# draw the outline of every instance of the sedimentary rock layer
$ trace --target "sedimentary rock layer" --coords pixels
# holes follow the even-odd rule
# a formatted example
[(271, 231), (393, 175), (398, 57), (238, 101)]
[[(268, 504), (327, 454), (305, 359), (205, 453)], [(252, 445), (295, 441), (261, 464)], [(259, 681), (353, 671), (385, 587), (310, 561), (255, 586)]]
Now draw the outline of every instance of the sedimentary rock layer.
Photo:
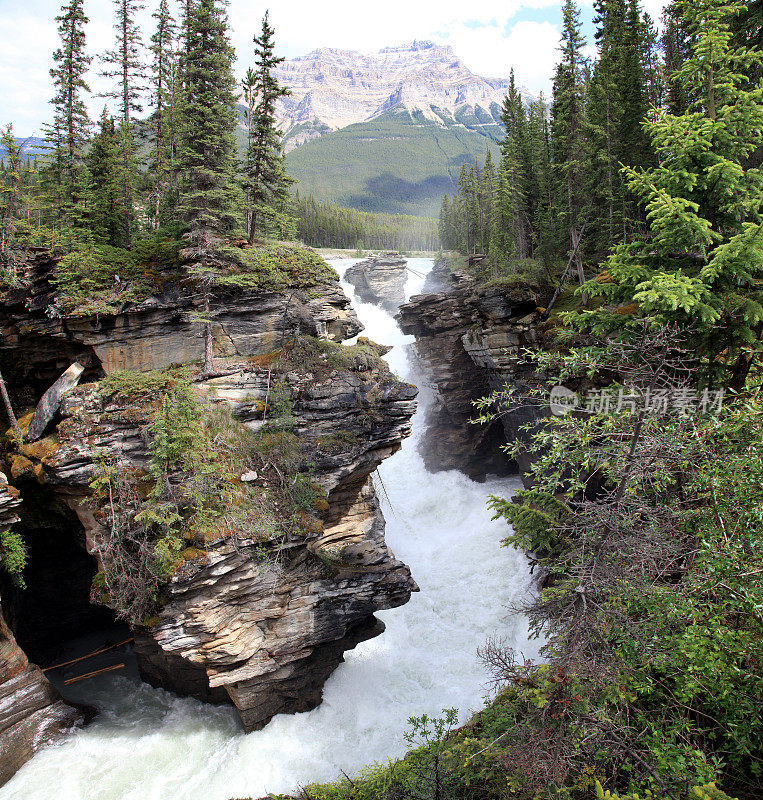
[[(429, 277), (425, 289), (428, 293), (417, 296), (401, 307), (397, 318), (403, 331), (416, 337), (415, 351), (429, 371), (439, 394), (427, 421), (431, 427), (423, 454), (429, 469), (461, 469), (477, 479), (491, 473), (501, 474), (512, 467), (501, 448), (507, 441), (513, 442), (527, 435), (522, 427), (537, 420), (540, 412), (533, 406), (518, 407), (501, 414), (500, 420), (484, 426), (469, 424), (476, 414), (473, 402), (509, 385), (520, 391), (539, 380), (533, 366), (524, 363), (523, 349), (543, 346), (544, 336), (539, 306), (548, 299), (530, 286), (501, 286), (479, 287), (471, 276), (463, 270), (451, 270), (444, 261), (439, 261)], [(529, 465), (520, 453), (518, 467), (523, 473)]]
[(357, 296), (363, 301), (376, 304), (394, 314), (405, 300), (405, 287), (407, 279), (407, 260), (395, 253), (387, 253), (373, 256), (349, 267), (345, 273), (345, 279), (355, 287)]
[[(235, 291), (215, 288), (210, 295), (215, 377), (194, 379), (193, 390), (203, 405), (229, 405), (236, 423), (257, 431), (272, 411), (274, 382), (290, 408), (290, 428), (298, 443), (298, 459), (327, 499), (297, 534), (265, 541), (244, 530), (226, 529), (206, 538), (202, 547), (187, 557), (162, 589), (161, 603), (151, 619), (133, 621), (135, 649), (142, 674), (151, 683), (208, 701), (234, 703), (247, 730), (263, 725), (276, 713), (310, 709), (319, 702), (324, 681), (341, 661), (343, 652), (384, 629), (373, 612), (403, 604), (417, 588), (407, 566), (397, 560), (384, 541), (384, 523), (370, 475), (409, 436), (417, 389), (394, 378), (379, 356), (385, 349), (363, 340), (351, 350), (338, 344), (362, 328), (336, 280), (324, 280), (317, 286), (278, 293), (238, 287)], [(145, 475), (149, 468), (149, 428), (161, 399), (153, 393), (132, 398), (104, 390), (93, 380), (126, 369), (142, 371), (186, 363), (193, 374), (204, 353), (203, 326), (193, 319), (203, 300), (182, 282), (166, 282), (161, 294), (108, 316), (63, 316), (50, 278), (57, 263), (41, 252), (28, 269), (24, 286), (9, 293), (0, 309), (0, 355), (21, 409), (31, 406), (74, 359), (85, 367), (84, 383), (65, 394), (51, 434), (33, 444), (11, 445), (10, 460), (22, 486), (39, 488), (35, 501), (54, 504), (57, 512), (72, 515), (71, 534), (91, 554), (99, 558), (99, 544), (111, 531), (91, 485), (105, 459), (117, 469)], [(76, 713), (61, 704), (61, 724), (47, 721), (14, 690), (6, 703), (38, 740), (76, 719)], [(13, 771), (32, 753), (19, 746), (7, 769)], [(267, 477), (254, 471), (245, 477), (267, 492)], [(16, 647), (16, 664), (25, 659)]]

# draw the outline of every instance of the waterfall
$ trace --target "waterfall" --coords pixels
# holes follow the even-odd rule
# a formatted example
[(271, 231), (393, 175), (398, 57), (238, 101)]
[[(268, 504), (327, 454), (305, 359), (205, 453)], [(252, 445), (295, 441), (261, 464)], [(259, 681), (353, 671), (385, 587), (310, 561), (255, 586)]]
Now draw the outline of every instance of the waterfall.
[[(142, 683), (133, 675), (106, 675), (80, 684), (81, 700), (102, 710), (93, 724), (40, 751), (0, 792), (1, 800), (224, 800), (293, 791), (301, 785), (355, 774), (365, 766), (404, 754), (403, 734), (409, 717), (456, 706), (462, 720), (481, 707), (487, 676), (475, 655), (478, 647), (495, 632), (529, 656), (536, 655), (523, 618), (509, 615), (509, 608), (531, 590), (526, 557), (499, 545), (507, 531), (504, 521), (491, 521), (485, 498), (490, 492), (506, 495), (519, 488), (519, 480), (495, 479), (479, 485), (458, 472), (427, 473), (417, 452), (426, 407), (432, 400), (432, 389), (422, 385), (413, 436), (378, 469), (377, 486), (387, 522), (387, 541), (397, 557), (409, 564), (421, 591), (404, 607), (377, 613), (387, 626), (386, 633), (357, 647), (326, 682), (323, 705), (308, 713), (278, 716), (262, 730), (245, 735), (231, 707), (211, 707), (191, 699), (182, 699)], [(424, 380), (409, 359), (405, 346), (413, 340), (400, 332), (391, 316), (375, 306), (354, 302), (368, 338), (394, 346), (387, 358), (394, 373), (416, 384)], [(420, 291), (424, 278), (410, 273), (407, 296)], [(411, 267), (421, 274), (432, 268), (430, 259), (411, 259)], [(341, 274), (356, 259), (330, 261)], [(342, 284), (352, 299), (352, 287)]]

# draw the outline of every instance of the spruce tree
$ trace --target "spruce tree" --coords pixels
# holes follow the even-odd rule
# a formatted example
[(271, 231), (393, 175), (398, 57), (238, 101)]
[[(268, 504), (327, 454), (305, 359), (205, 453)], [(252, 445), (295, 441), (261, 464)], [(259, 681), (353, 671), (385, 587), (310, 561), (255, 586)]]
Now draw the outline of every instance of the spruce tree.
[(116, 19), (114, 27), (116, 34), (116, 47), (103, 55), (104, 64), (111, 66), (102, 72), (103, 76), (117, 79), (116, 87), (103, 96), (117, 99), (120, 115), (120, 124), (118, 132), (119, 146), (122, 164), (122, 178), (123, 236), (125, 247), (131, 248), (135, 225), (134, 203), (138, 176), (135, 140), (132, 119), (132, 113), (142, 111), (140, 96), (144, 88), (145, 68), (142, 59), (142, 41), (140, 31), (135, 20), (136, 13), (144, 7), (138, 0), (114, 0)]
[(582, 213), (586, 200), (584, 189), (583, 159), (585, 62), (582, 53), (584, 42), (580, 33), (579, 10), (573, 0), (565, 0), (563, 11), (562, 57), (554, 78), (552, 112), (552, 128), (553, 158), (556, 188), (556, 198), (560, 219), (564, 221), (569, 238), (571, 252), (576, 253), (576, 262), (580, 283), (584, 282), (582, 259), (579, 244), (583, 224)]
[(0, 268), (8, 264), (12, 269), (3, 271), (6, 281), (10, 277), (12, 281), (15, 277), (13, 266), (12, 251), (16, 242), (18, 221), (23, 204), (22, 165), (22, 145), (18, 143), (13, 133), (13, 128), (10, 123), (0, 136), (0, 145), (4, 152), (2, 162), (2, 174), (0, 178)]
[(175, 50), (177, 27), (169, 9), (168, 0), (160, 0), (158, 10), (152, 15), (157, 24), (151, 39), (150, 50), (152, 56), (151, 69), (151, 101), (152, 105), (151, 134), (154, 140), (151, 166), (153, 185), (150, 213), (156, 228), (160, 225), (161, 205), (171, 205), (176, 202), (177, 186), (178, 112), (179, 89), (178, 72), (178, 55)]
[(234, 54), (227, 35), (227, 18), (222, 0), (195, 0), (189, 3), (185, 22), (187, 29), (187, 50), (183, 58), (185, 86), (182, 103), (182, 126), (179, 158), (182, 177), (179, 213), (187, 228), (183, 236), (188, 246), (183, 252), (190, 271), (199, 281), (203, 292), (205, 341), (205, 372), (212, 371), (212, 335), (209, 314), (209, 294), (215, 273), (227, 264), (226, 237), (238, 229), (237, 199), (238, 195), (235, 179), (236, 149), (235, 137), (236, 115), (232, 65)]
[(278, 128), (275, 113), (276, 100), (290, 93), (288, 89), (279, 85), (273, 73), (274, 68), (285, 59), (274, 55), (274, 31), (269, 22), (267, 11), (262, 22), (261, 35), (254, 37), (255, 51), (255, 71), (250, 70), (244, 83), (244, 90), (247, 107), (248, 144), (244, 167), (244, 187), (247, 197), (248, 237), (250, 244), (254, 241), (259, 221), (267, 220), (271, 227), (277, 227), (292, 181), (286, 173), (281, 143), (281, 134)]
[(499, 205), (497, 213), (497, 253), (493, 255), (504, 261), (514, 258), (527, 258), (531, 249), (531, 233), (527, 206), (529, 169), (528, 157), (527, 124), (522, 98), (515, 82), (514, 72), (512, 68), (509, 89), (502, 108), (502, 120), (505, 130), (505, 136), (501, 143), (501, 159), (499, 166), (497, 201)]
[(104, 107), (99, 123), (98, 133), (93, 137), (87, 157), (87, 163), (91, 180), (91, 228), (96, 239), (112, 246), (120, 247), (124, 245), (124, 218), (122, 180), (122, 162), (120, 144), (114, 119)]
[(763, 324), (763, 175), (749, 165), (749, 157), (763, 142), (763, 86), (749, 87), (746, 74), (763, 64), (762, 55), (733, 44), (731, 24), (743, 5), (733, 0), (683, 0), (675, 5), (692, 43), (691, 53), (675, 74), (686, 97), (694, 98), (689, 109), (680, 115), (664, 112), (645, 124), (660, 165), (647, 169), (627, 169), (628, 187), (644, 206), (651, 230), (638, 242), (617, 246), (608, 260), (605, 278), (588, 283), (588, 289), (608, 302), (602, 308), (580, 315), (580, 321), (602, 332), (627, 330), (631, 321), (647, 316), (661, 323), (679, 324), (689, 329), (698, 352), (708, 360), (708, 379), (741, 388), (756, 354)]
[(78, 201), (77, 192), (90, 123), (83, 96), (89, 89), (85, 79), (91, 60), (85, 51), (85, 27), (88, 21), (83, 8), (83, 0), (72, 0), (61, 8), (61, 14), (56, 17), (61, 44), (53, 54), (54, 66), (50, 72), (56, 91), (51, 102), (55, 108), (53, 122), (46, 132), (49, 152), (48, 159), (48, 170), (53, 179), (48, 185), (53, 195), (51, 199), (57, 214), (65, 229), (72, 223), (72, 210)]

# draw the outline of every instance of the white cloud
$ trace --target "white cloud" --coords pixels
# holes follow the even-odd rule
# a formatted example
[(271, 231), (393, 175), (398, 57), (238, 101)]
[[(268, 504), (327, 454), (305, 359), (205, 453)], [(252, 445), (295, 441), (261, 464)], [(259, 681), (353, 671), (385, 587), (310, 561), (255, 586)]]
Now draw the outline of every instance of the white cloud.
[[(493, 77), (507, 77), (512, 65), (520, 82), (534, 91), (548, 91), (557, 53), (559, 30), (550, 20), (557, 18), (560, 0), (423, 0), (386, 0), (382, 3), (362, 3), (352, 0), (230, 0), (231, 38), (238, 54), (237, 73), (242, 74), (252, 57), (252, 36), (259, 30), (263, 13), (269, 6), (279, 54), (292, 58), (320, 47), (332, 47), (369, 52), (418, 39), (430, 39), (452, 45), (456, 54), (475, 72)], [(4, 90), (0, 105), (0, 124), (11, 120), (20, 134), (39, 132), (41, 123), (49, 118), (48, 102), (52, 92), (48, 71), (52, 63), (51, 54), (57, 44), (56, 23), (60, 0), (25, 0), (23, 17), (19, 15), (18, 0), (0, 0), (0, 27), (3, 31), (3, 45), (0, 49), (0, 79)], [(107, 0), (85, 0), (86, 12), (91, 20), (87, 33), (89, 50), (95, 55), (111, 45), (112, 4)], [(154, 25), (150, 17), (157, 0), (146, 0), (148, 7), (141, 17), (147, 39)], [(646, 0), (646, 6), (656, 17), (665, 0)], [(102, 79), (91, 75), (92, 88), (96, 91), (105, 87)], [(96, 117), (104, 101), (94, 97), (90, 105)], [(521, 13), (533, 10), (533, 21), (521, 18)]]

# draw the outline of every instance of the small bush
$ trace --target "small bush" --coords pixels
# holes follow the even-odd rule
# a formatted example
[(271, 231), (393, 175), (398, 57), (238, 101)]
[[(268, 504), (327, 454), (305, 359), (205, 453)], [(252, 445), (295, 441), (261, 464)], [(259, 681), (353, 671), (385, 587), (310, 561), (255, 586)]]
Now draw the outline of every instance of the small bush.
[(179, 383), (187, 382), (189, 375), (188, 368), (172, 366), (162, 370), (155, 370), (143, 372), (128, 370), (114, 372), (106, 376), (99, 381), (99, 388), (102, 394), (107, 397), (128, 398), (165, 394), (172, 391)]
[(23, 572), (27, 563), (27, 550), (21, 534), (10, 530), (2, 530), (0, 534), (0, 563), (5, 571), (10, 577), (13, 583), (20, 588), (25, 588), (25, 583), (23, 577)]
[(151, 282), (133, 252), (105, 245), (79, 249), (67, 254), (60, 260), (51, 281), (59, 292), (59, 303), (66, 314), (73, 316), (81, 316), (116, 313), (125, 303), (142, 301), (148, 297), (152, 290)]

